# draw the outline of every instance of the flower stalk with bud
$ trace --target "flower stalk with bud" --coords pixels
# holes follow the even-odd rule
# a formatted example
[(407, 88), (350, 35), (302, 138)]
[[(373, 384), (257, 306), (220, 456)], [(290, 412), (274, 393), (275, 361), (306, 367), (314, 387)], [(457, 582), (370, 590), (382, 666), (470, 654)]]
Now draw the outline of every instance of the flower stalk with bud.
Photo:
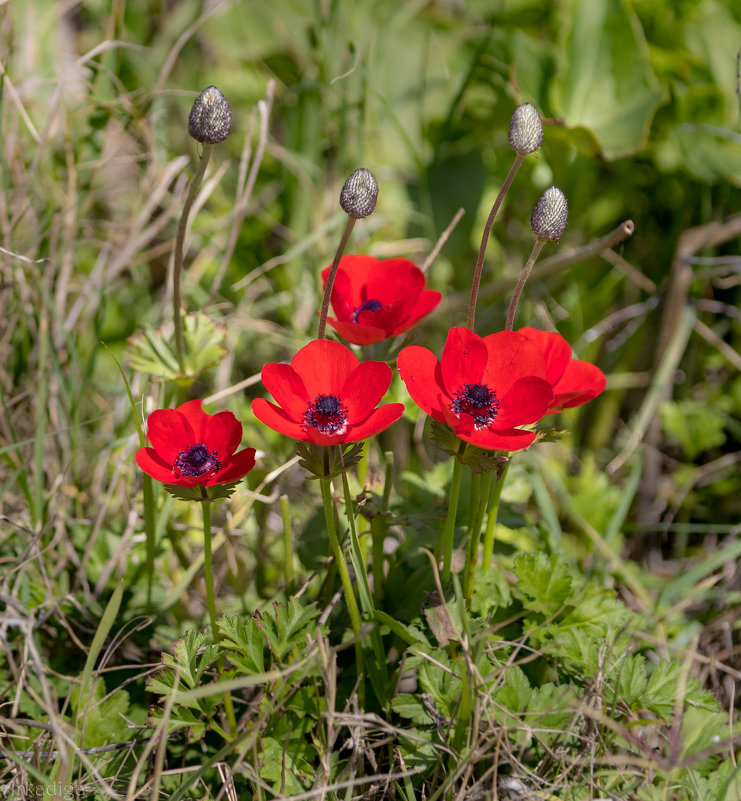
[(493, 205), (485, 225), (474, 273), (468, 311), (467, 327), (473, 331), (475, 323), (475, 314), (487, 245), (495, 217), (526, 155), (539, 150), (543, 139), (543, 128), (540, 116), (536, 108), (532, 104), (526, 103), (519, 106), (512, 115), (509, 132), (509, 142), (516, 155), (514, 161)]
[(514, 290), (506, 318), (505, 330), (512, 331), (520, 297), (534, 265), (544, 245), (549, 241), (558, 241), (562, 236), (568, 221), (568, 204), (565, 196), (561, 190), (553, 186), (544, 192), (538, 201), (531, 216), (531, 227), (536, 236), (536, 242)]
[(188, 128), (189, 135), (203, 146), (201, 157), (187, 196), (179, 223), (174, 251), (173, 282), (173, 316), (174, 320), (176, 355), (181, 375), (185, 375), (186, 371), (182, 316), (181, 277), (184, 258), (184, 244), (188, 218), (204, 176), (211, 154), (212, 146), (225, 140), (231, 131), (231, 111), (225, 96), (214, 86), (209, 86), (201, 92), (194, 102), (189, 115)]
[(376, 179), (370, 171), (364, 168), (359, 168), (345, 182), (341, 191), (339, 202), (341, 207), (348, 217), (340, 242), (326, 278), (324, 293), (320, 314), (320, 318), (317, 339), (325, 338), (327, 317), (335, 278), (340, 261), (348, 242), (356, 221), (370, 216), (375, 210), (378, 194), (378, 185)]

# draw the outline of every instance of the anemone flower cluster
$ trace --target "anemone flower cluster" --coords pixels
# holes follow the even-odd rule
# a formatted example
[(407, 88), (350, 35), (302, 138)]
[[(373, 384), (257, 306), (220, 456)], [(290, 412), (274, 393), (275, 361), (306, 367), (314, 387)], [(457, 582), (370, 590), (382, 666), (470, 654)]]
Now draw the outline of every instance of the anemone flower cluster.
[(569, 345), (559, 334), (527, 328), (518, 332), (504, 331), (480, 337), (467, 328), (455, 327), (449, 331), (440, 361), (425, 347), (409, 346), (400, 351), (397, 368), (410, 396), (421, 409), (435, 419), (450, 426), (459, 438), (478, 447), (491, 450), (516, 451), (528, 447), (535, 439), (535, 432), (527, 428), (549, 413), (584, 403), (599, 394), (605, 386), (605, 376), (594, 365), (572, 359)]

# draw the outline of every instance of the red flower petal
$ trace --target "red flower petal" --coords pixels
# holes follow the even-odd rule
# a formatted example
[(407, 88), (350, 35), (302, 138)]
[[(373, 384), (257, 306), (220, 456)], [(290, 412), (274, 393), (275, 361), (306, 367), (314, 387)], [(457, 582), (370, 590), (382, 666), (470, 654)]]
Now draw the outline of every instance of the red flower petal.
[[(369, 299), (379, 299), (385, 306), (397, 301), (407, 301), (418, 296), (425, 286), (425, 277), (421, 269), (408, 259), (400, 258), (392, 258), (384, 260), (373, 260), (376, 262), (367, 273), (363, 302)], [(347, 269), (341, 262), (341, 268)]]
[(255, 465), (255, 448), (245, 448), (232, 456), (228, 464), (214, 475), (208, 481), (204, 482), (206, 486), (210, 486), (237, 481), (249, 473)]
[(463, 439), (479, 447), (491, 450), (514, 451), (528, 447), (535, 440), (535, 432), (517, 429), (497, 430), (485, 429), (468, 433), (456, 433)]
[[(164, 409), (153, 411), (149, 416), (147, 422), (147, 435), (159, 457), (170, 465), (174, 464), (180, 450), (185, 448), (197, 442), (193, 429), (185, 415), (178, 410)], [(190, 401), (191, 404), (197, 403), (200, 409), (200, 401)]]
[(341, 335), (345, 340), (354, 344), (365, 345), (381, 341), (388, 337), (384, 329), (373, 326), (335, 320), (328, 316), (327, 323)]
[(212, 415), (207, 415), (203, 425), (202, 438), (198, 441), (207, 445), (210, 451), (215, 451), (222, 464), (226, 463), (239, 446), (242, 438), (242, 425), (231, 411), (223, 411)]
[(310, 401), (320, 394), (331, 394), (339, 396), (343, 386), (348, 377), (360, 362), (350, 349), (340, 343), (323, 339), (310, 342), (300, 350), (291, 361), (291, 365), (303, 382)]
[(551, 384), (544, 379), (533, 376), (526, 376), (516, 381), (508, 392), (501, 400), (501, 404), (493, 426), (498, 430), (534, 423), (547, 414), (553, 400), (553, 390)]
[(392, 370), (386, 363), (377, 361), (362, 362), (350, 375), (343, 386), (339, 396), (348, 408), (348, 423), (352, 426), (365, 420), (373, 411), (389, 388), (392, 377)]
[(384, 430), (390, 426), (400, 418), (404, 411), (404, 405), (400, 403), (389, 403), (381, 406), (374, 410), (367, 418), (364, 422), (357, 426), (353, 426), (344, 441), (353, 442), (364, 440)]
[(396, 335), (406, 332), (412, 327), (422, 318), (428, 314), (441, 302), (442, 294), (435, 290), (424, 290), (420, 295), (416, 302), (408, 312), (407, 319), (393, 333)]
[(269, 427), (291, 438), (305, 440), (306, 434), (301, 423), (290, 417), (279, 407), (263, 398), (258, 398), (252, 401), (252, 410), (256, 417)]
[(554, 388), (556, 396), (553, 402), (553, 407), (571, 408), (587, 402), (601, 393), (606, 385), (606, 377), (599, 368), (588, 362), (571, 359), (561, 379)]
[[(419, 319), (430, 312), (440, 301), (441, 293), (430, 290), (424, 290), (425, 282), (424, 272), (408, 259), (398, 258), (380, 260), (364, 255), (349, 255), (341, 259), (330, 300), (337, 320), (328, 319), (329, 324), (347, 340), (356, 344), (369, 344), (406, 331)], [(365, 303), (372, 300), (378, 301), (382, 306), (376, 311), (360, 310)], [(322, 273), (325, 284), (329, 271), (327, 267)]]
[(184, 403), (177, 407), (176, 411), (181, 414), (188, 422), (193, 432), (194, 442), (204, 442), (205, 432), (208, 421), (211, 416), (202, 410), (202, 399), (195, 399)]
[(544, 358), (546, 370), (545, 378), (554, 385), (562, 376), (571, 358), (571, 349), (569, 344), (560, 334), (536, 329), (529, 327), (523, 327), (517, 332), (532, 340), (539, 348)]
[(301, 421), (309, 403), (312, 399), (308, 394), (301, 378), (289, 364), (269, 363), (263, 367), (261, 374), (263, 384), (278, 404), (282, 407), (286, 414), (295, 420)]
[[(465, 383), (474, 384), (481, 382), (487, 364), (488, 352), (484, 340), (468, 329), (463, 327), (454, 327), (449, 330), (448, 335), (441, 359), (442, 381), (449, 394), (452, 398)], [(497, 389), (495, 384), (492, 388)]]
[(526, 337), (515, 332), (503, 331), (484, 337), (488, 353), (488, 362), (481, 380), (497, 393), (500, 400), (507, 394), (514, 383), (521, 378), (527, 376), (545, 377), (545, 366), (543, 357), (537, 345)]
[(137, 463), (141, 470), (156, 480), (167, 483), (172, 483), (174, 478), (172, 466), (162, 459), (153, 448), (142, 448), (137, 451), (135, 458)]
[(410, 396), (423, 411), (439, 420), (443, 420), (443, 408), (450, 406), (451, 399), (447, 394), (443, 384), (441, 367), (440, 363), (432, 352), (425, 348), (418, 346), (407, 346), (400, 351), (397, 360), (398, 370)]

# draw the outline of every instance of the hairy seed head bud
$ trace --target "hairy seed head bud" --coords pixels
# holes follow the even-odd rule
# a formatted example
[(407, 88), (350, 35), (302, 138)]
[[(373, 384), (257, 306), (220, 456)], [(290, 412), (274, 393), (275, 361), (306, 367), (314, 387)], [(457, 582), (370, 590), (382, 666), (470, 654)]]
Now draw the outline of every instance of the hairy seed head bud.
[(516, 108), (511, 118), (509, 133), (509, 143), (513, 150), (521, 154), (529, 154), (539, 149), (543, 139), (543, 127), (540, 115), (536, 108), (531, 103), (525, 103)]
[(531, 228), (538, 238), (554, 241), (558, 241), (563, 234), (568, 221), (568, 206), (566, 198), (562, 191), (553, 185), (545, 191), (539, 199), (531, 216)]
[(193, 105), (189, 116), (188, 129), (190, 136), (200, 143), (215, 144), (222, 142), (229, 135), (231, 128), (231, 112), (229, 104), (221, 92), (214, 86), (209, 86), (200, 93)]
[(376, 179), (370, 171), (364, 168), (359, 168), (346, 181), (341, 191), (339, 204), (349, 217), (360, 219), (370, 216), (375, 209), (378, 195), (378, 185)]

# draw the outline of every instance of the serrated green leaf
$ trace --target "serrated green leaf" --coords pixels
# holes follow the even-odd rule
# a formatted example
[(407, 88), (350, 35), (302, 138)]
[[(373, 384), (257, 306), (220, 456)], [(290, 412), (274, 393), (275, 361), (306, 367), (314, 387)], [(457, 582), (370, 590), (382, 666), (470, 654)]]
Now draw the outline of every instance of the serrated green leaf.
[(504, 675), (504, 683), (494, 694), (495, 700), (514, 714), (523, 712), (527, 709), (532, 693), (532, 689), (526, 675), (519, 666), (515, 665), (506, 668)]
[(315, 749), (304, 741), (292, 740), (287, 743), (283, 741), (279, 742), (270, 736), (262, 739), (262, 751), (260, 755), (260, 774), (262, 778), (273, 783), (274, 790), (279, 791), (284, 797), (299, 794), (309, 789), (314, 778), (315, 770), (313, 763), (316, 757)]
[(174, 344), (174, 330), (172, 323), (157, 330), (148, 329), (129, 338), (126, 354), (130, 364), (135, 370), (170, 380), (191, 379), (197, 376), (205, 369), (220, 363), (226, 353), (226, 328), (215, 323), (202, 311), (183, 316), (183, 334), (185, 357), (185, 375), (181, 374)]
[(283, 662), (292, 650), (302, 648), (306, 644), (307, 636), (313, 635), (316, 624), (316, 619), (319, 614), (316, 603), (304, 607), (296, 597), (291, 597), (287, 606), (283, 604), (274, 604), (274, 615), (261, 615), (258, 619), (258, 625), (268, 643), (272, 655), (279, 662)]
[(534, 554), (519, 554), (515, 559), (513, 569), (518, 579), (517, 587), (526, 597), (524, 602), (527, 607), (548, 616), (555, 614), (570, 596), (572, 582), (566, 563), (559, 557), (552, 561), (546, 554), (539, 552)]
[[(174, 706), (172, 710), (165, 727), (167, 733), (178, 731), (186, 730), (186, 735), (189, 742), (194, 742), (199, 740), (204, 736), (207, 727), (205, 721), (198, 717), (188, 709), (180, 706)], [(153, 709), (150, 713), (148, 720), (148, 724), (151, 728), (155, 728), (160, 725), (164, 715), (160, 709)]]
[(227, 654), (230, 661), (246, 673), (264, 673), (264, 656), (265, 638), (253, 617), (244, 621), (238, 615), (223, 617), (217, 621), (217, 625), (224, 638), (222, 644), (227, 650)]
[[(667, 722), (670, 722), (677, 702), (677, 695), (680, 690), (680, 678), (683, 667), (680, 662), (661, 661), (654, 668), (650, 676), (644, 697), (644, 707), (654, 712)], [(702, 688), (699, 681), (693, 676), (684, 677), (684, 693), (680, 707), (685, 704), (692, 706), (701, 707), (709, 711), (717, 711), (718, 705), (712, 693)]]
[(404, 718), (410, 720), (416, 725), (425, 725), (433, 723), (433, 719), (423, 702), (420, 696), (413, 694), (402, 693), (392, 698), (391, 705), (392, 710)]
[(236, 488), (242, 481), (241, 479), (235, 482), (206, 486), (199, 485), (188, 487), (169, 484), (163, 484), (166, 491), (176, 498), (186, 501), (195, 501), (199, 502), (204, 501), (213, 502), (219, 500), (230, 498)]
[(423, 659), (419, 662), (418, 673), (419, 683), (422, 691), (429, 694), (435, 707), (442, 716), (447, 717), (453, 716), (460, 700), (461, 684), (460, 679), (450, 670), (450, 660), (442, 649), (434, 649), (430, 655), (434, 662), (429, 659)]
[(640, 654), (627, 656), (620, 664), (616, 672), (615, 699), (624, 702), (634, 709), (639, 705), (648, 684), (648, 678), (646, 674), (645, 657)]
[(569, 685), (557, 686), (550, 682), (539, 687), (533, 688), (526, 710), (526, 721), (529, 726), (537, 731), (539, 741), (549, 743), (563, 737), (565, 727), (573, 715), (578, 699), (574, 688)]

